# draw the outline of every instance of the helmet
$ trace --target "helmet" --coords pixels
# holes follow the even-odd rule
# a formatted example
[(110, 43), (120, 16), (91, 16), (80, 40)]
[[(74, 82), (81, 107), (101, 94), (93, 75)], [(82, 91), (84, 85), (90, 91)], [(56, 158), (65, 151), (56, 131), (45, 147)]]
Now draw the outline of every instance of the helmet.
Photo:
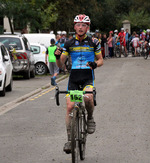
[(124, 28), (121, 28), (121, 32), (123, 30), (124, 32)]
[(95, 33), (99, 33), (99, 30), (95, 30)]
[(60, 36), (61, 32), (62, 31), (57, 31), (57, 35), (58, 33)]
[(114, 29), (114, 33), (117, 33), (118, 32), (117, 28), (115, 31)]
[(74, 23), (87, 23), (85, 24), (90, 25), (90, 19), (88, 15), (87, 17), (84, 13), (83, 15), (81, 14), (79, 15), (77, 15), (74, 20)]
[(150, 32), (150, 29), (147, 29), (146, 32)]
[(65, 35), (68, 33), (66, 31), (61, 31), (63, 32), (60, 34)]
[(109, 34), (113, 34), (113, 31), (110, 31)]

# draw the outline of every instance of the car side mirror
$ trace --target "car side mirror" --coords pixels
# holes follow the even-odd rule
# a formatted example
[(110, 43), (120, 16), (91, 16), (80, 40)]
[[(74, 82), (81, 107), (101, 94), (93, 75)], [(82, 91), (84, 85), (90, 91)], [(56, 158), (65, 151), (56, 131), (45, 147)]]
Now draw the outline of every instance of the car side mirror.
[(5, 62), (9, 61), (9, 57), (8, 56), (4, 56), (4, 62)]

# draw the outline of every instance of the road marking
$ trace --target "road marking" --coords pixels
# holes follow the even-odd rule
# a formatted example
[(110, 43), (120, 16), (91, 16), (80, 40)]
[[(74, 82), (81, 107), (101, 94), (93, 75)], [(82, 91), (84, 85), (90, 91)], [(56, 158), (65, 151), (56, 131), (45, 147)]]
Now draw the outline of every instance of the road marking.
[(46, 94), (55, 89), (55, 87), (52, 87), (52, 88), (43, 92), (29, 100), (29, 101), (33, 101)]

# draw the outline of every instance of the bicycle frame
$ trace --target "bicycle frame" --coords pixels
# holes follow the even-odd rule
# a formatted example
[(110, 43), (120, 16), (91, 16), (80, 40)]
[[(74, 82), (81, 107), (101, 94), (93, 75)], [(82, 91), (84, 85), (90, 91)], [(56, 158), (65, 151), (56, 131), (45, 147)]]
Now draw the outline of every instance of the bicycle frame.
[[(78, 156), (80, 153), (80, 159), (83, 160), (85, 159), (85, 148), (86, 144), (87, 130), (87, 122), (85, 108), (82, 104), (82, 102), (75, 102), (74, 108), (70, 114), (69, 116), (71, 117), (71, 147), (72, 163), (78, 163)], [(59, 100), (59, 95), (60, 93), (65, 94), (71, 93), (71, 91), (59, 91), (59, 87), (57, 85), (56, 89), (56, 93), (55, 95), (56, 99), (56, 103), (58, 106), (60, 105)], [(94, 87), (93, 91), (83, 91), (83, 94), (90, 93), (94, 94), (93, 95), (93, 99), (95, 107), (96, 105), (96, 91)]]

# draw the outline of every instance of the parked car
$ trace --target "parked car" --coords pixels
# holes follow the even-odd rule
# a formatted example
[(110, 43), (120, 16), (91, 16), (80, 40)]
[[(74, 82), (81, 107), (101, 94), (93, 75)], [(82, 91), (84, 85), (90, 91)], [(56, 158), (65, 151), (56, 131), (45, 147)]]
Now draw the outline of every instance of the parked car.
[(1, 42), (0, 45), (0, 96), (5, 96), (5, 92), (6, 90), (8, 91), (12, 91), (12, 82), (13, 84), (12, 72), (13, 68), (9, 54), (9, 53), (5, 47)]
[(48, 71), (48, 67), (45, 62), (45, 59), (46, 47), (40, 44), (36, 43), (29, 43), (31, 44), (31, 48), (33, 52), (35, 60), (35, 73), (38, 75), (42, 75), (47, 73)]
[[(13, 70), (13, 74), (19, 75), (23, 75), (25, 79), (30, 79), (30, 77), (35, 77), (35, 67), (34, 62), (35, 62), (33, 53), (32, 52), (30, 45), (28, 41), (25, 36), (19, 35), (0, 35), (0, 42), (4, 44), (5, 46), (10, 52), (12, 58)], [(12, 48), (13, 48), (13, 52), (9, 49)]]

